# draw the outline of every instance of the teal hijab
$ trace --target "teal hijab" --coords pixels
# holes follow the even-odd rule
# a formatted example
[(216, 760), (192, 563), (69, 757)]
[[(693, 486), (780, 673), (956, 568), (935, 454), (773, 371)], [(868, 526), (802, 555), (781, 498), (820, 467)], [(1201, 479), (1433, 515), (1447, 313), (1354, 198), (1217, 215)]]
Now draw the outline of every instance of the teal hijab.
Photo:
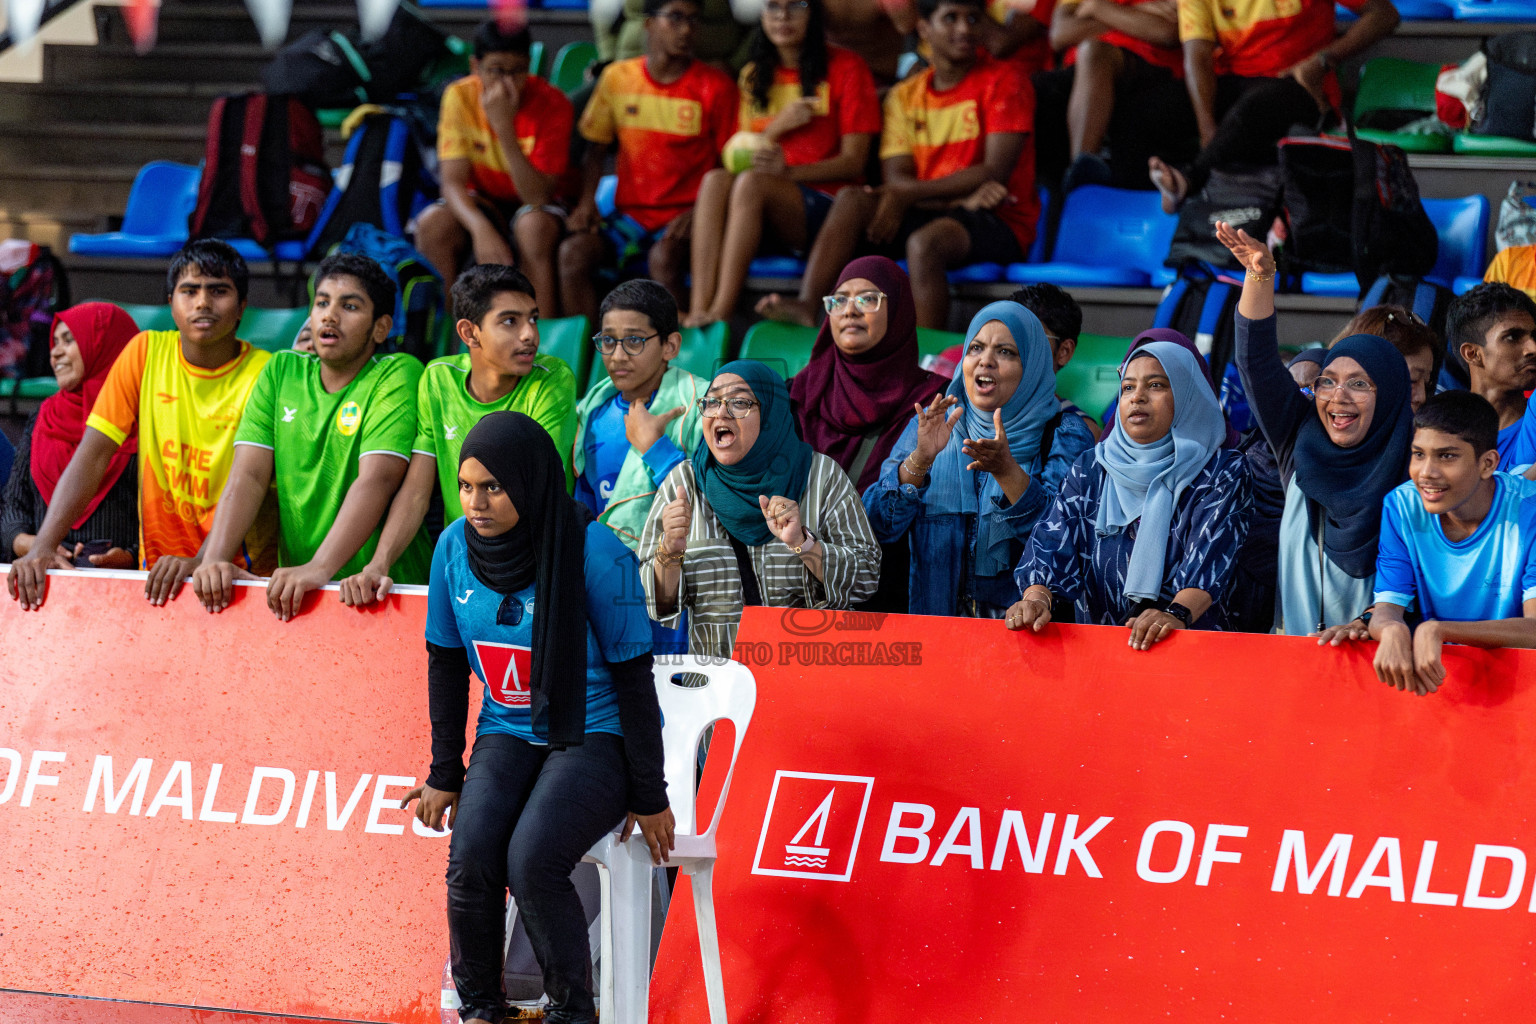
[[(972, 569), (977, 576), (994, 576), (1012, 569), (1008, 546), (1013, 534), (1001, 520), (1007, 504), (1001, 487), (990, 474), (967, 469), (973, 460), (961, 450), (964, 440), (996, 437), (993, 414), (975, 409), (970, 403), (964, 380), (965, 365), (963, 358), (946, 393), (959, 399), (962, 412), (947, 445), (932, 466), (924, 502), (930, 512), (979, 515)], [(1017, 463), (1032, 476), (1040, 471), (1040, 449), (1044, 427), (1058, 414), (1061, 405), (1054, 395), (1055, 377), (1050, 346), (1038, 317), (1023, 306), (1011, 301), (998, 301), (983, 307), (972, 320), (966, 334), (966, 350), (986, 323), (998, 321), (1007, 328), (1017, 347), (1023, 370), (1017, 389), (1001, 410), (1009, 447)]]
[[(773, 537), (759, 505), (759, 496), (782, 496), (798, 502), (803, 495), (810, 471), (813, 449), (801, 439), (794, 420), (788, 388), (783, 378), (764, 364), (753, 360), (736, 360), (718, 368), (714, 377), (733, 373), (746, 381), (759, 405), (751, 414), (759, 417), (760, 433), (743, 458), (734, 465), (722, 465), (715, 459), (706, 440), (701, 439), (691, 459), (704, 494), (719, 521), (731, 536), (750, 546), (766, 545)], [(710, 421), (704, 421), (705, 433), (711, 429)]]

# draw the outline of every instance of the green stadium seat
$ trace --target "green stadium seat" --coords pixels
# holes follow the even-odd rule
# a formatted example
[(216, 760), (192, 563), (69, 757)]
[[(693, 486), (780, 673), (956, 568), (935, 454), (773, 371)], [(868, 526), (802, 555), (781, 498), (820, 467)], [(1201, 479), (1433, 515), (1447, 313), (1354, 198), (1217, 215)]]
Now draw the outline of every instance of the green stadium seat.
[(1131, 342), (1131, 338), (1085, 334), (1080, 334), (1073, 357), (1057, 375), (1057, 394), (1075, 404), (1090, 416), (1099, 417), (1117, 397), (1120, 380), (1119, 367)]
[[(700, 377), (710, 379), (718, 366), (727, 360), (729, 343), (729, 328), (724, 322), (718, 322), (703, 328), (684, 327), (679, 329), (681, 340), (678, 357), (671, 361), (671, 365), (677, 365)], [(608, 375), (601, 359), (594, 349), (589, 349), (593, 355), (592, 364), (587, 379), (587, 391)]]
[(543, 41), (536, 41), (531, 44), (530, 51), (530, 73), (536, 75), (540, 75), (543, 67), (543, 58), (545, 47)]
[(918, 327), (917, 332), (919, 350), (921, 356), (936, 356), (956, 345), (963, 345), (966, 336), (962, 333)]
[(316, 111), (316, 117), (322, 128), (339, 129), (351, 113), (353, 108), (349, 107), (341, 108), (323, 108)]
[(808, 364), (817, 334), (817, 328), (761, 320), (750, 328), (741, 345), (741, 358), (758, 360), (773, 368), (787, 379)]
[(290, 349), (309, 315), (309, 307), (265, 309), (247, 306), (237, 332), (238, 336), (258, 348), (271, 352), (275, 352)]
[(58, 392), (57, 380), (52, 376), (18, 379), (11, 378), (0, 378), (0, 398), (28, 400), (42, 400)]
[(157, 305), (122, 303), (116, 303), (127, 312), (141, 330), (177, 330), (169, 305)]
[(1451, 151), (1451, 138), (1447, 135), (1401, 132), (1396, 129), (1409, 122), (1436, 114), (1435, 89), (1439, 66), (1383, 56), (1372, 60), (1363, 67), (1354, 107), (1354, 115), (1359, 136), (1370, 141), (1398, 146), (1409, 152), (1444, 153)]
[(1453, 152), (1459, 154), (1506, 157), (1522, 157), (1527, 158), (1536, 156), (1536, 141), (1494, 136), (1488, 136), (1464, 133), (1454, 136)]
[(588, 319), (583, 315), (562, 318), (544, 319), (539, 322), (539, 351), (544, 354), (553, 355), (565, 361), (571, 369), (578, 387), (586, 380), (593, 361), (594, 350), (590, 339), (591, 331)]
[(598, 60), (598, 52), (596, 47), (591, 41), (579, 40), (565, 44), (556, 54), (547, 77), (550, 84), (566, 93), (573, 93), (585, 84), (585, 77), (587, 69)]

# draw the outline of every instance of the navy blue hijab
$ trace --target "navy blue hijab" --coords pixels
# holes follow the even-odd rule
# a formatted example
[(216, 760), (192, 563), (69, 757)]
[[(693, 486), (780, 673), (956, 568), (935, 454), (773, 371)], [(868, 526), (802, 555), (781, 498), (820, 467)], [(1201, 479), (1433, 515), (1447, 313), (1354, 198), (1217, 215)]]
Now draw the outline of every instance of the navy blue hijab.
[(1324, 374), (1335, 360), (1349, 356), (1361, 365), (1376, 387), (1376, 405), (1366, 435), (1358, 445), (1347, 449), (1334, 444), (1319, 416), (1308, 416), (1299, 431), (1294, 450), (1295, 479), (1305, 495), (1321, 507), (1324, 518), (1323, 547), (1328, 558), (1353, 578), (1362, 579), (1374, 574), (1384, 496), (1407, 478), (1407, 467), (1412, 435), (1411, 383), (1404, 358), (1388, 341), (1375, 335), (1359, 334), (1347, 337), (1331, 348), (1322, 363)]

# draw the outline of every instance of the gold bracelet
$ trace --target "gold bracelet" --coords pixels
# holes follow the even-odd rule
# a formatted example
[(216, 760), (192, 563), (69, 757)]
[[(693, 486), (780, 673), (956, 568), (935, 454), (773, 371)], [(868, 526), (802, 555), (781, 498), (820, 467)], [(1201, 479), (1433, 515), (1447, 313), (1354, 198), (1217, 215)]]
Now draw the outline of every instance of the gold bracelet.
[(661, 567), (666, 568), (674, 566), (679, 566), (684, 562), (685, 552), (673, 554), (666, 552), (659, 547), (652, 559)]
[(1273, 280), (1276, 275), (1273, 271), (1266, 275), (1257, 275), (1250, 271), (1246, 271), (1246, 276), (1253, 281), (1260, 283), (1265, 283)]

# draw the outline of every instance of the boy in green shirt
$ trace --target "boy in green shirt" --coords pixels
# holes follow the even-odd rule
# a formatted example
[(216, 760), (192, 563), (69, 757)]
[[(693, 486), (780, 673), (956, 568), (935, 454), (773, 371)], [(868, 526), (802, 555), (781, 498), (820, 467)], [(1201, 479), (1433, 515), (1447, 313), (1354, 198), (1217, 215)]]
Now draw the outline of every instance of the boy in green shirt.
[[(275, 477), (279, 507), (279, 567), (268, 584), (268, 605), (283, 622), (297, 614), (305, 593), (360, 570), (376, 553), (382, 519), (406, 474), (416, 433), (416, 393), (422, 365), (408, 354), (377, 355), (375, 351), (391, 329), (396, 286), (374, 260), (356, 253), (339, 253), (326, 258), (317, 269), (315, 297), (310, 315), (315, 355), (288, 350), (274, 355), (257, 381), (236, 434), (235, 462), (193, 577), (194, 592), (211, 613), (229, 606), (234, 580), (255, 578), (230, 562)], [(391, 569), (402, 581), (425, 582), (431, 561), (426, 536), (418, 534), (403, 545)]]
[(571, 441), (575, 430), (576, 386), (572, 369), (560, 358), (539, 353), (538, 306), (533, 287), (523, 275), (509, 266), (489, 264), (475, 267), (458, 276), (451, 293), (457, 333), (469, 351), (432, 360), (420, 378), (417, 405), (417, 429), (409, 471), (394, 500), (373, 558), (357, 573), (341, 581), (341, 601), (350, 605), (365, 605), (386, 595), (394, 582), (407, 582), (392, 576), (389, 566), (420, 529), (429, 510), (434, 480), (440, 488), (447, 522), (457, 518), (459, 450), (471, 428), (486, 414), (503, 410), (525, 413), (547, 430), (566, 465), (569, 490)]

